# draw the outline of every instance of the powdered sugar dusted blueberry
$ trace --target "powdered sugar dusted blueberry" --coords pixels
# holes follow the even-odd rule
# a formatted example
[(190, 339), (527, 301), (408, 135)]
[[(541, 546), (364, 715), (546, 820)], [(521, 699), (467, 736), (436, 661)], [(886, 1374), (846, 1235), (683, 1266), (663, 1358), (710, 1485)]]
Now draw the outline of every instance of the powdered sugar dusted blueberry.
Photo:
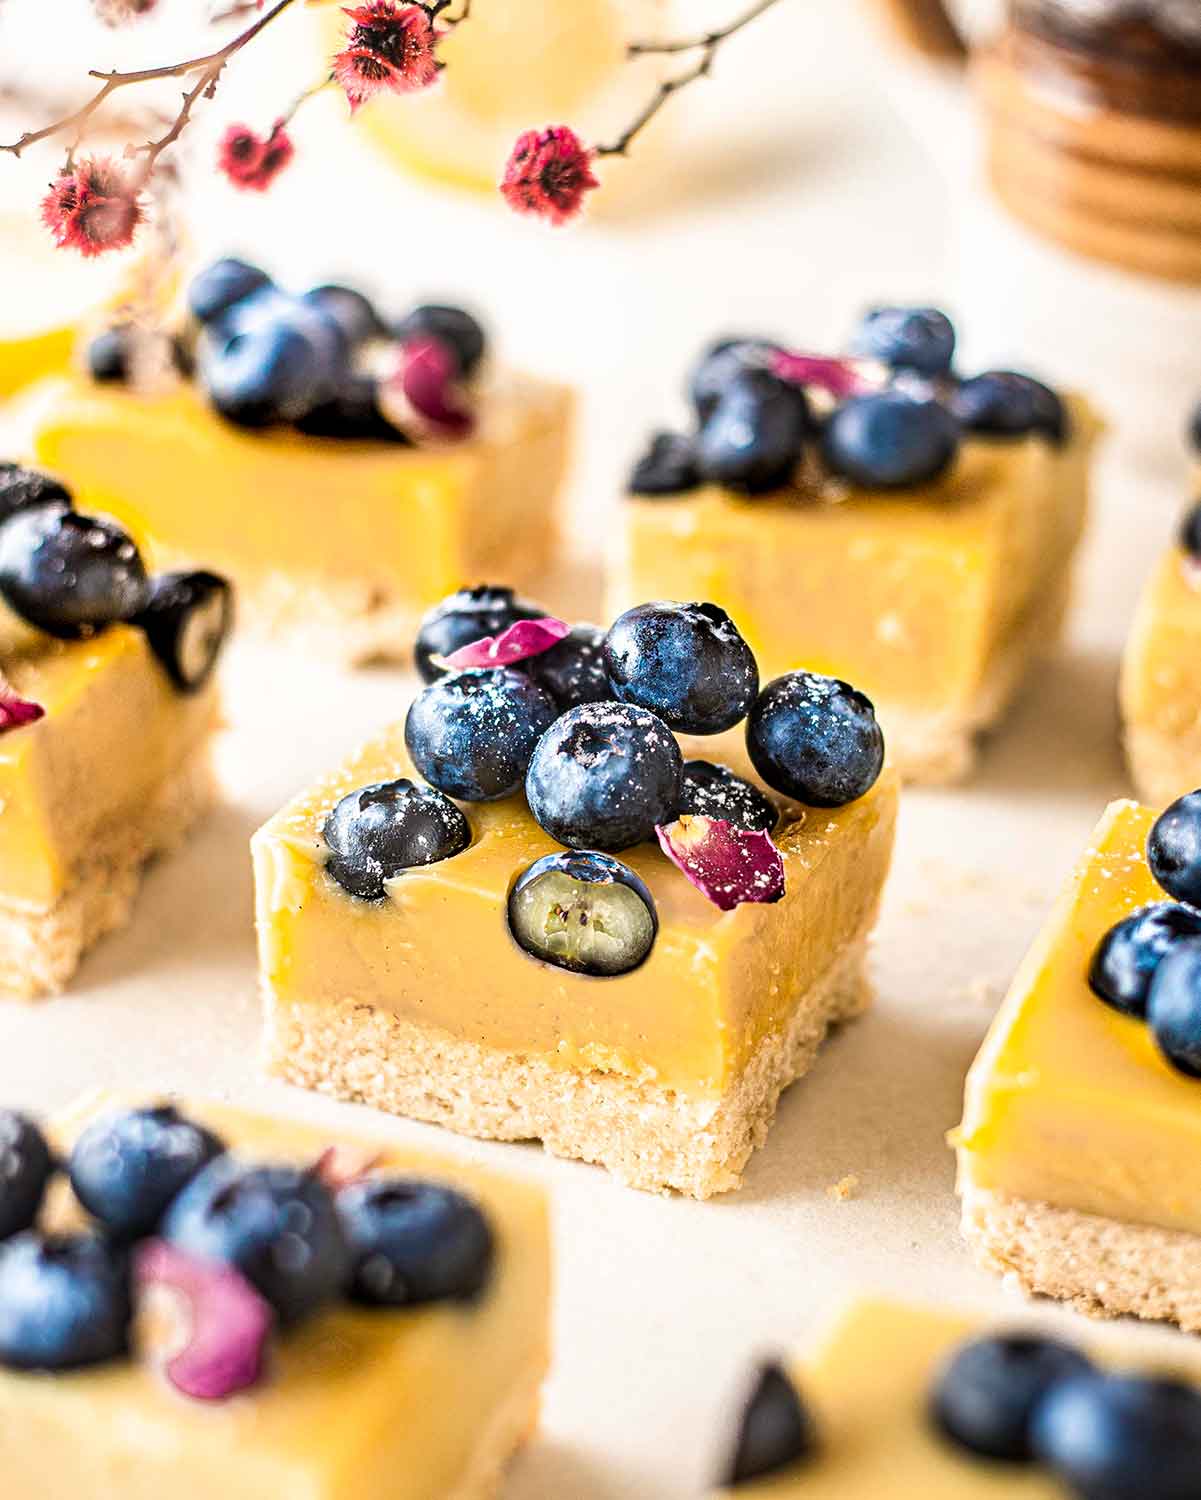
[(876, 781), (883, 766), (884, 742), (870, 699), (845, 682), (816, 673), (797, 671), (772, 680), (761, 692), (747, 720), (747, 747), (756, 771), (770, 787), (806, 805), (824, 807), (842, 806), (864, 795)]
[(472, 669), (447, 675), (426, 687), (410, 706), (405, 725), (405, 743), (421, 775), (446, 794), (466, 801), (486, 801), (508, 796), (520, 787), (539, 736), (553, 723), (557, 710), (552, 698), (526, 675), (513, 669)]
[(428, 611), (420, 623), (414, 649), (415, 663), (424, 682), (432, 682), (447, 669), (438, 666), (435, 659), (449, 657), (456, 649), (484, 637), (497, 635), (517, 621), (544, 616), (546, 612), (535, 605), (518, 598), (510, 587), (481, 584), (449, 595)]
[(678, 811), (724, 821), (738, 828), (771, 832), (777, 825), (779, 818), (778, 810), (769, 798), (754, 784), (738, 776), (726, 766), (703, 760), (691, 760), (684, 763)]
[(605, 632), (595, 625), (583, 624), (573, 627), (566, 637), (548, 650), (529, 660), (524, 667), (531, 677), (552, 696), (561, 712), (582, 703), (605, 701), (612, 697), (604, 660)]
[(453, 857), (467, 847), (471, 840), (470, 828), (461, 810), (438, 790), (401, 778), (390, 782), (375, 783), (342, 797), (325, 822), (323, 836), (332, 854), (326, 870), (348, 893), (367, 900), (381, 900), (385, 894), (384, 882), (401, 874), (406, 869), (424, 866)]

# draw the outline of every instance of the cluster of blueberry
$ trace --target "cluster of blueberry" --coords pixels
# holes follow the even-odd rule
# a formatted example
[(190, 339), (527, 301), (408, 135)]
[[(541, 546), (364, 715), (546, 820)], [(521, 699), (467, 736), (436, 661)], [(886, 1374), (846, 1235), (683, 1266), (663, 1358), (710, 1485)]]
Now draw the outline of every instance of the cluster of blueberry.
[[(972, 1340), (958, 1348), (939, 1373), (931, 1393), (930, 1410), (935, 1428), (959, 1449), (984, 1459), (1016, 1466), (1041, 1464), (1083, 1500), (1193, 1500), (1197, 1493), (1197, 1454), (1201, 1447), (1201, 1391), (1174, 1379), (1102, 1372), (1077, 1348), (1053, 1339), (1029, 1335), (1003, 1335)], [(778, 1364), (763, 1366), (744, 1413), (723, 1484), (736, 1486), (800, 1465), (820, 1449), (818, 1427), (787, 1374)]]
[[(341, 1298), (366, 1307), (393, 1308), (437, 1301), (474, 1299), (487, 1287), (494, 1258), (493, 1232), (477, 1205), (453, 1189), (419, 1179), (371, 1173), (330, 1184), (319, 1169), (243, 1161), (210, 1130), (164, 1105), (108, 1114), (84, 1130), (65, 1162), (57, 1160), (36, 1123), (14, 1111), (0, 1112), (0, 1364), (13, 1369), (64, 1370), (128, 1357), (145, 1246), (161, 1242), (175, 1256), (197, 1264), (192, 1338), (221, 1337), (220, 1308), (212, 1309), (216, 1327), (204, 1327), (204, 1269), (221, 1279), (237, 1275), (270, 1307), (273, 1321), (287, 1329)], [(61, 1171), (93, 1223), (77, 1233), (52, 1233), (36, 1228), (48, 1187)]]
[(884, 742), (870, 700), (845, 683), (813, 673), (793, 671), (761, 688), (754, 656), (726, 612), (711, 604), (657, 602), (625, 612), (607, 632), (581, 625), (546, 650), (508, 666), (444, 670), (451, 653), (543, 614), (502, 588), (484, 586), (454, 594), (429, 613), (420, 629), (414, 654), (426, 686), (410, 707), (404, 733), (411, 759), (428, 786), (405, 779), (355, 790), (336, 804), (325, 825), (329, 872), (351, 895), (382, 900), (386, 882), (408, 868), (452, 857), (472, 841), (469, 822), (453, 801), (484, 802), (524, 792), (536, 822), (568, 851), (539, 860), (517, 880), (509, 904), (510, 927), (521, 947), (541, 959), (578, 972), (607, 975), (627, 972), (647, 957), (657, 930), (654, 902), (643, 881), (612, 854), (650, 840), (682, 814), (698, 815), (745, 831), (770, 832), (779, 818), (773, 802), (753, 784), (706, 760), (684, 762), (675, 733), (717, 735), (745, 719), (748, 754), (767, 786), (810, 807), (836, 807), (865, 795), (881, 772)]
[(937, 309), (882, 307), (868, 312), (856, 333), (848, 360), (796, 357), (776, 343), (753, 337), (724, 338), (708, 347), (691, 373), (688, 390), (697, 425), (694, 435), (658, 432), (631, 474), (630, 492), (642, 496), (675, 495), (709, 483), (747, 494), (763, 494), (790, 484), (801, 461), (812, 452), (830, 474), (866, 487), (897, 488), (918, 485), (938, 477), (955, 459), (963, 431), (1005, 439), (1037, 432), (1056, 444), (1066, 440), (1068, 420), (1063, 402), (1052, 390), (1029, 376), (1010, 371), (990, 371), (965, 379), (954, 374), (955, 331), (948, 317)]
[[(195, 374), (214, 410), (227, 421), (250, 430), (290, 424), (309, 436), (408, 443), (414, 439), (384, 413), (376, 370), (385, 367), (387, 350), (434, 339), (447, 353), (450, 372), (456, 382), (468, 381), (478, 369), (485, 351), (485, 335), (475, 318), (457, 306), (421, 305), (393, 323), (385, 319), (361, 292), (346, 286), (326, 283), (295, 297), (277, 286), (264, 270), (234, 258), (223, 258), (198, 275), (189, 288), (188, 309), (199, 335), (173, 342), (176, 363), (183, 374)], [(131, 326), (119, 326), (103, 331), (88, 347), (87, 364), (94, 379), (125, 382), (130, 376), (136, 333)]]
[(149, 577), (134, 541), (115, 521), (78, 514), (68, 490), (50, 476), (9, 463), (0, 465), (0, 599), (15, 614), (34, 628), (62, 640), (83, 639), (119, 621), (140, 627), (173, 682), (183, 691), (196, 691), (211, 674), (233, 622), (232, 591), (225, 580), (209, 572), (170, 573)]
[(1158, 817), (1147, 840), (1147, 858), (1152, 875), (1173, 900), (1149, 903), (1115, 925), (1103, 937), (1093, 957), (1089, 974), (1090, 987), (1101, 999), (1123, 1013), (1145, 1019), (1160, 1051), (1170, 1066), (1191, 1077), (1201, 1078), (1201, 790), (1178, 799)]

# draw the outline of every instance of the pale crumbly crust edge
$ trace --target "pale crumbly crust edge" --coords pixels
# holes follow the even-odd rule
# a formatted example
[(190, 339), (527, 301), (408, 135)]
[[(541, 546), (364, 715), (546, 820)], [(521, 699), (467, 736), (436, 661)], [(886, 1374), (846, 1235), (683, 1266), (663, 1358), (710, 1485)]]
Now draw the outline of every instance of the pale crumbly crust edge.
[(177, 846), (216, 799), (216, 784), (207, 740), (162, 784), (156, 796), (144, 803), (135, 819), (125, 816), (106, 827), (96, 839), (87, 864), (76, 871), (69, 889), (49, 909), (33, 909), (0, 900), (0, 1000), (32, 1000), (62, 992), (87, 950), (105, 935), (129, 924), (146, 861)]
[(1133, 781), (1140, 800), (1149, 806), (1157, 808), (1166, 806), (1177, 798), (1201, 786), (1201, 744), (1196, 735), (1174, 736), (1152, 728), (1127, 723), (1124, 733), (1124, 746)]
[(1201, 1235), (1130, 1223), (1019, 1197), (961, 1181), (962, 1231), (979, 1265), (1016, 1282), (1026, 1294), (1055, 1298), (1092, 1317), (1107, 1318), (1129, 1315), (1147, 1320), (1169, 1322), (1188, 1332), (1201, 1332)]
[(604, 1165), (626, 1186), (703, 1198), (738, 1188), (751, 1153), (765, 1142), (781, 1091), (809, 1070), (830, 1027), (864, 1012), (872, 998), (865, 972), (866, 929), (843, 950), (826, 974), (799, 999), (786, 1026), (764, 1037), (736, 1082), (722, 1096), (693, 1099), (650, 1078), (570, 1067), (452, 1037), (351, 1000), (319, 1007), (283, 1001), (264, 984), (266, 1068), (294, 1084), (404, 1116), (439, 1123), (467, 1135), (500, 1140), (539, 1140), (550, 1153)]

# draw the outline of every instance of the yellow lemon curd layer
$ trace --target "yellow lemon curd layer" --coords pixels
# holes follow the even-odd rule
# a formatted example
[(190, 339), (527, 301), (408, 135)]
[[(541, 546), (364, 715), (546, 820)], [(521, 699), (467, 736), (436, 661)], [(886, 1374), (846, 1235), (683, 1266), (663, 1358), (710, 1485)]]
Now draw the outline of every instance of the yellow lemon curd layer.
[[(4, 1453), (6, 1494), (57, 1500), (158, 1500), (182, 1492), (243, 1500), (438, 1500), (455, 1494), (506, 1399), (526, 1387), (533, 1397), (548, 1360), (549, 1241), (546, 1201), (537, 1187), (442, 1156), (358, 1134), (328, 1131), (204, 1102), (184, 1101), (184, 1113), (216, 1130), (231, 1148), (251, 1159), (310, 1163), (331, 1145), (382, 1153), (377, 1169), (435, 1179), (461, 1190), (481, 1205), (495, 1234), (497, 1255), (491, 1284), (478, 1301), (379, 1311), (338, 1304), (274, 1341), (263, 1384), (221, 1403), (196, 1402), (178, 1393), (148, 1362), (134, 1360), (71, 1373), (44, 1375), (0, 1371), (0, 1446)], [(99, 1096), (72, 1111), (56, 1136), (65, 1146), (102, 1110), (147, 1102)]]
[(139, 629), (116, 625), (87, 641), (61, 642), (31, 631), (20, 633), (0, 649), (0, 669), (18, 695), (39, 703), (46, 711), (41, 721), (0, 734), (0, 902), (34, 910), (50, 908), (71, 885), (78, 865), (92, 854), (98, 835), (116, 828), (144, 805), (202, 743), (217, 721), (217, 698), (212, 684), (195, 695), (182, 694), (173, 686)]
[(371, 1005), (455, 1038), (534, 1056), (563, 1067), (611, 1071), (716, 1097), (737, 1077), (759, 1039), (788, 1020), (798, 1001), (873, 918), (891, 855), (898, 792), (890, 772), (861, 800), (835, 811), (792, 809), (776, 836), (785, 864), (786, 894), (780, 902), (720, 912), (654, 846), (639, 846), (617, 856), (641, 876), (653, 893), (661, 926), (648, 961), (627, 975), (603, 979), (574, 975), (526, 955), (507, 931), (508, 892), (524, 868), (560, 847), (535, 823), (522, 797), (462, 807), (472, 829), (471, 847), (452, 859), (407, 872), (390, 883), (388, 900), (377, 904), (351, 898), (325, 873), (322, 826), (340, 796), (373, 782), (412, 774), (399, 724), (386, 731), (275, 816), (253, 839), (261, 970), (280, 1001), (317, 1007), (350, 1000)]
[(1119, 800), (1106, 810), (1082, 859), (1043, 930), (1025, 958), (967, 1078), (963, 1124), (955, 1135), (961, 1178), (972, 1185), (1066, 1208), (1156, 1227), (1201, 1233), (1201, 1083), (1174, 1070), (1161, 1058), (1145, 1022), (1108, 1007), (1088, 989), (1087, 974), (1095, 948), (1109, 928), (1145, 902), (1166, 899), (1146, 865), (1145, 842), (1156, 813), (1135, 803)]
[(1088, 460), (1099, 425), (1085, 402), (1069, 401), (1073, 436), (1062, 449), (1035, 435), (1018, 440), (967, 440), (951, 470), (935, 482), (906, 492), (873, 490), (830, 482), (748, 499), (714, 487), (674, 497), (626, 499), (609, 594), (612, 615), (646, 598), (709, 599), (728, 610), (754, 650), (765, 680), (802, 665), (852, 681), (888, 713), (973, 715), (989, 690), (997, 663), (1061, 594), (1086, 515)]
[[(718, 1493), (758, 1500), (960, 1500), (1066, 1500), (1063, 1483), (1043, 1469), (991, 1461), (959, 1450), (935, 1430), (928, 1416), (929, 1396), (941, 1366), (961, 1342), (994, 1331), (967, 1318), (875, 1298), (855, 1302), (839, 1319), (812, 1359), (796, 1363), (790, 1370), (799, 1392), (813, 1411), (822, 1445), (815, 1458), (787, 1472)], [(1194, 1380), (1201, 1378), (1201, 1363), (1195, 1360), (1176, 1369)]]

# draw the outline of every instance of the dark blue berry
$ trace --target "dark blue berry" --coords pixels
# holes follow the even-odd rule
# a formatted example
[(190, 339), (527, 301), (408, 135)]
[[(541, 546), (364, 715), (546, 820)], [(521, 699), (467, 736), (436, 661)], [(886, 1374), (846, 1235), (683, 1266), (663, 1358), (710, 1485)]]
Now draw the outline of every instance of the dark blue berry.
[(420, 624), (414, 650), (416, 668), (425, 683), (430, 683), (443, 675), (446, 669), (435, 665), (434, 657), (447, 657), (460, 647), (500, 633), (519, 620), (544, 617), (544, 610), (516, 597), (512, 589), (486, 584), (460, 590), (439, 602), (425, 615)]
[(296, 428), (307, 436), (359, 442), (383, 442), (407, 446), (412, 446), (412, 438), (384, 415), (378, 402), (379, 384), (369, 376), (350, 370), (332, 397), (315, 406), (296, 420)]
[(517, 665), (524, 670), (551, 695), (561, 712), (580, 703), (602, 701), (612, 697), (605, 665), (604, 652), (605, 632), (596, 626), (585, 624), (573, 627), (569, 635), (547, 650)]
[(458, 1191), (415, 1178), (371, 1176), (348, 1186), (338, 1194), (337, 1205), (350, 1246), (352, 1267), (349, 1295), (352, 1300), (372, 1306), (398, 1307), (444, 1301), (468, 1301), (480, 1295), (489, 1283), (495, 1255), (494, 1237), (487, 1220), (477, 1205)]
[(629, 493), (638, 496), (658, 496), (684, 493), (697, 489), (702, 481), (696, 458), (694, 440), (688, 436), (662, 431), (653, 436), (647, 449), (635, 465), (628, 484)]
[(518, 945), (529, 955), (568, 971), (596, 977), (611, 977), (633, 971), (647, 958), (654, 944), (659, 925), (654, 900), (645, 883), (627, 866), (608, 855), (592, 850), (578, 850), (546, 855), (527, 868), (516, 881), (508, 901), (508, 927)]
[(217, 414), (234, 425), (255, 430), (298, 420), (326, 398), (326, 376), (317, 346), (299, 329), (282, 323), (261, 331), (239, 335), (218, 351), (209, 351), (201, 363), (201, 376), (210, 402)]
[(732, 1452), (719, 1482), (722, 1487), (733, 1487), (792, 1468), (813, 1456), (818, 1448), (817, 1430), (813, 1418), (785, 1370), (775, 1361), (764, 1363), (757, 1372), (751, 1393), (742, 1413)]
[(313, 1172), (292, 1166), (250, 1165), (228, 1155), (216, 1158), (190, 1182), (169, 1208), (161, 1233), (167, 1240), (192, 1256), (233, 1265), (262, 1293), (285, 1323), (296, 1323), (343, 1293), (350, 1271), (350, 1254), (332, 1195)]
[(1201, 907), (1201, 791), (1195, 791), (1178, 798), (1157, 819), (1151, 829), (1147, 844), (1147, 858), (1152, 875), (1169, 896), (1196, 907)]
[(85, 364), (91, 378), (98, 383), (122, 383), (128, 378), (133, 338), (131, 328), (127, 325), (119, 325), (104, 329), (89, 341), (85, 351)]
[(552, 697), (522, 672), (506, 669), (471, 669), (448, 674), (424, 688), (409, 708), (405, 724), (405, 742), (420, 775), (449, 796), (468, 801), (488, 801), (509, 796), (520, 788), (539, 736), (554, 722), (558, 711)]
[(707, 422), (733, 379), (748, 369), (769, 370), (774, 357), (780, 352), (779, 346), (760, 337), (723, 337), (711, 343), (702, 354), (689, 375), (688, 392), (701, 426)]
[(272, 283), (270, 277), (259, 268), (232, 257), (219, 260), (195, 277), (187, 293), (188, 310), (199, 322), (206, 324), (215, 320), (239, 302)]
[(885, 307), (872, 308), (864, 317), (852, 341), (851, 349), (854, 354), (878, 360), (894, 368), (912, 371), (923, 376), (934, 377), (946, 374), (952, 365), (956, 341), (955, 329), (946, 314), (935, 308)]
[(1147, 1020), (1156, 1043), (1166, 1060), (1178, 1071), (1194, 1078), (1201, 1078), (1201, 937), (1179, 941), (1154, 971), (1147, 1001)]
[(950, 409), (963, 428), (978, 434), (1002, 437), (1016, 437), (1037, 432), (1058, 444), (1068, 436), (1068, 416), (1063, 401), (1053, 390), (1029, 376), (1009, 371), (990, 371), (963, 381), (952, 392), (949, 399)]
[(1088, 980), (1093, 992), (1114, 1008), (1134, 1016), (1144, 1016), (1152, 979), (1159, 964), (1182, 940), (1201, 935), (1201, 914), (1174, 902), (1165, 901), (1146, 905), (1113, 926), (1100, 941), (1091, 961)]
[(20, 511), (0, 527), (0, 595), (13, 611), (37, 628), (61, 639), (79, 639), (115, 622), (130, 620), (144, 607), (148, 596), (148, 581), (140, 555), (130, 536), (113, 521), (79, 515), (56, 502)]
[(775, 679), (763, 689), (751, 710), (747, 728), (747, 746), (754, 767), (767, 786), (808, 806), (837, 807), (860, 798), (875, 784), (883, 765), (884, 741), (870, 699), (845, 682), (815, 673), (796, 671)]
[(174, 684), (183, 692), (197, 692), (210, 678), (234, 624), (233, 592), (226, 579), (206, 571), (160, 574), (150, 580), (148, 601), (131, 622), (143, 630), (152, 649)]
[[(1189, 507), (1180, 525), (1178, 536), (1180, 546), (1195, 560), (1201, 558), (1201, 501)], [(0, 494), (0, 514), (2, 516), (3, 498)]]
[(704, 480), (749, 494), (757, 494), (779, 489), (790, 481), (800, 459), (810, 423), (807, 399), (802, 389), (783, 380), (766, 369), (747, 369), (737, 374), (726, 386), (700, 433), (696, 445), (697, 463)]
[(1067, 1380), (1055, 1386), (1037, 1408), (1033, 1421), (1033, 1444), (1036, 1453), (1081, 1500), (1196, 1500), (1201, 1482), (1201, 1393), (1188, 1384), (1171, 1379), (1100, 1373)]
[(119, 1248), (95, 1235), (43, 1236), (31, 1231), (19, 1235), (0, 1246), (0, 1364), (15, 1369), (55, 1371), (82, 1368), (120, 1359), (129, 1354), (132, 1301), (128, 1256)]
[(959, 426), (945, 407), (935, 400), (916, 398), (897, 389), (849, 399), (831, 414), (822, 433), (823, 458), (832, 472), (864, 487), (894, 488), (926, 483), (944, 472), (956, 457), (959, 441)]
[(934, 1420), (946, 1435), (970, 1452), (995, 1459), (1026, 1463), (1032, 1459), (1031, 1422), (1039, 1403), (1056, 1384), (1067, 1378), (1092, 1372), (1091, 1362), (1075, 1348), (1048, 1338), (1010, 1335), (975, 1340), (960, 1347), (943, 1368), (932, 1391), (931, 1407)]
[(403, 343), (433, 337), (450, 347), (456, 357), (460, 376), (465, 378), (473, 374), (483, 358), (487, 341), (483, 329), (473, 316), (462, 308), (446, 305), (429, 304), (417, 307), (393, 327), (392, 336)]
[(32, 1227), (37, 1218), (46, 1188), (55, 1170), (55, 1161), (43, 1134), (30, 1118), (18, 1111), (4, 1110), (0, 1112), (0, 1242)]
[(758, 691), (759, 681), (755, 657), (727, 613), (715, 604), (658, 601), (637, 606), (623, 613), (610, 628), (605, 643), (605, 667), (616, 698), (651, 710), (672, 730), (694, 734), (717, 734), (744, 719)]
[(71, 1184), (80, 1203), (111, 1233), (121, 1239), (134, 1239), (153, 1234), (171, 1202), (195, 1175), (226, 1148), (215, 1133), (181, 1116), (174, 1106), (164, 1105), (107, 1115), (93, 1122), (76, 1141), (66, 1165)]
[(735, 774), (725, 766), (702, 760), (690, 760), (683, 764), (678, 812), (723, 820), (741, 829), (771, 832), (778, 824), (779, 814), (771, 800), (756, 786)]
[(1188, 430), (1188, 437), (1189, 445), (1194, 453), (1201, 454), (1201, 401), (1193, 409)]
[(49, 504), (58, 504), (67, 509), (72, 509), (72, 498), (69, 492), (60, 482), (49, 475), (11, 462), (2, 462), (0, 466), (0, 526), (19, 511)]
[(613, 702), (582, 704), (562, 715), (537, 742), (526, 779), (526, 792), (531, 812), (542, 828), (560, 843), (575, 849), (621, 850), (654, 837), (656, 825), (673, 821), (678, 806), (682, 759), (674, 736), (658, 716), (635, 705)]
[(337, 323), (351, 346), (357, 346), (369, 340), (388, 337), (388, 330), (370, 300), (355, 288), (333, 283), (314, 287), (304, 294), (301, 300), (305, 303), (317, 307)]
[(461, 811), (441, 792), (403, 778), (389, 782), (377, 783), (349, 793), (340, 800), (325, 821), (323, 836), (332, 856), (326, 867), (329, 874), (349, 893), (366, 900), (382, 900), (385, 894), (384, 882), (408, 869), (444, 861), (467, 848), (471, 840), (470, 826)]

